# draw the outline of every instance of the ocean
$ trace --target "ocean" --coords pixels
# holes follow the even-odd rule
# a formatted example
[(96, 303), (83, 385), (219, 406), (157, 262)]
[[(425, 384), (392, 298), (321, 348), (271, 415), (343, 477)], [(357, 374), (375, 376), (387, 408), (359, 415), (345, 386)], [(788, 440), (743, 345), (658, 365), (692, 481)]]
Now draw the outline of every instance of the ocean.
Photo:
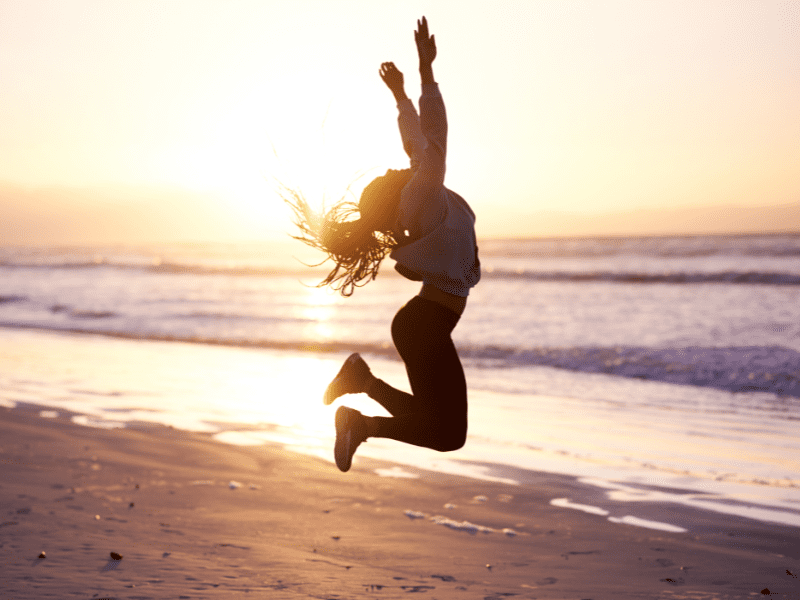
[[(672, 530), (691, 530), (692, 523), (678, 511), (670, 523), (636, 522), (635, 508), (656, 501), (800, 527), (800, 234), (769, 235), (513, 240), (481, 240), (482, 277), (454, 334), (470, 388), (470, 430), (466, 447), (446, 455), (385, 440), (369, 440), (357, 454), (397, 463), (385, 476), (414, 477), (414, 468), (517, 483), (534, 481), (536, 470), (573, 476), (598, 493), (581, 498), (553, 499), (554, 504), (596, 513), (623, 504), (630, 524)], [(160, 422), (182, 430), (205, 431), (233, 444), (278, 444), (332, 461), (333, 410), (321, 404), (322, 392), (349, 352), (360, 351), (377, 376), (408, 390), (403, 367), (392, 345), (388, 327), (397, 309), (417, 292), (417, 285), (396, 275), (388, 258), (377, 279), (347, 298), (314, 286), (326, 272), (317, 255), (290, 239), (252, 244), (187, 244), (99, 247), (0, 247), (0, 405), (39, 404), (46, 419), (66, 410), (76, 422), (101, 428)], [(345, 401), (371, 415), (384, 412), (360, 394)]]

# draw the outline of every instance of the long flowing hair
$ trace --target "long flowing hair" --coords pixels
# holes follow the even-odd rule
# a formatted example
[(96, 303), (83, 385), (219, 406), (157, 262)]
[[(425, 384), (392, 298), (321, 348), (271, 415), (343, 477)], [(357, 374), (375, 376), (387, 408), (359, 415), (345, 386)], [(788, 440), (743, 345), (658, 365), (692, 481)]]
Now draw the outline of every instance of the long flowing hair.
[(328, 254), (317, 266), (331, 259), (335, 266), (316, 287), (323, 287), (329, 285), (346, 297), (352, 295), (356, 287), (362, 287), (376, 278), (382, 260), (399, 244), (391, 230), (375, 229), (375, 218), (364, 218), (364, 196), (359, 204), (343, 198), (328, 210), (323, 207), (321, 212), (313, 211), (301, 191), (280, 185), (279, 194), (292, 211), (292, 221), (300, 232), (290, 236)]

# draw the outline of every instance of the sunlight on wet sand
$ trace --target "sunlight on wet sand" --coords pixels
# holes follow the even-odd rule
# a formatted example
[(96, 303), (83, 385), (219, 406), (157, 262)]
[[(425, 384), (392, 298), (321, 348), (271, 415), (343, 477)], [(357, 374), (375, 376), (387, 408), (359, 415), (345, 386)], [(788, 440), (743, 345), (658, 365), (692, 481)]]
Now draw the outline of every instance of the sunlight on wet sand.
[(216, 431), (232, 426), (273, 425), (317, 433), (330, 429), (331, 416), (322, 409), (322, 392), (338, 368), (332, 358), (237, 348), (202, 346), (182, 343), (134, 342), (93, 335), (56, 335), (27, 331), (4, 331), (2, 382), (4, 404), (23, 402), (39, 403), (99, 418), (125, 422), (153, 421), (192, 431)]

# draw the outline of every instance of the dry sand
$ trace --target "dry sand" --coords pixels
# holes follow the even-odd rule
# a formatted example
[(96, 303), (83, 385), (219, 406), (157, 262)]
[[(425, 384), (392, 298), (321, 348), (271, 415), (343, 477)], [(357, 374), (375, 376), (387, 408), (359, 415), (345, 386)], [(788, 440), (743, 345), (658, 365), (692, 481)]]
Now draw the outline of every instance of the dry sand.
[[(800, 530), (715, 515), (698, 515), (697, 531), (669, 533), (611, 523), (598, 516), (551, 506), (550, 499), (569, 496), (576, 485), (571, 478), (548, 474), (535, 475), (535, 485), (510, 486), (426, 472), (418, 479), (389, 479), (373, 473), (380, 464), (365, 459), (344, 475), (327, 462), (269, 447), (232, 447), (204, 436), (161, 427), (107, 430), (75, 426), (67, 416), (41, 418), (37, 407), (0, 408), (0, 598), (162, 599), (167, 598), (404, 598), (418, 594), (430, 599), (513, 598), (582, 599), (682, 599), (800, 598)], [(455, 529), (430, 520), (436, 515), (489, 528), (488, 532)], [(408, 510), (425, 515), (420, 519), (405, 515)]]

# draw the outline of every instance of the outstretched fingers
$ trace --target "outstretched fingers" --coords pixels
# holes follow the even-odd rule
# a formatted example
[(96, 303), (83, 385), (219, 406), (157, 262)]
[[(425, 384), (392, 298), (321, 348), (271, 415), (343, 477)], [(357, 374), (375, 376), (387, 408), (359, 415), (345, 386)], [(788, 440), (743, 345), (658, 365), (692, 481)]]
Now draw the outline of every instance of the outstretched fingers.
[(436, 48), (435, 36), (429, 35), (429, 30), (426, 18), (423, 16), (417, 23), (417, 30), (415, 30), (415, 40), (417, 47), (420, 61), (428, 64), (432, 63), (436, 56), (437, 51)]
[(415, 33), (421, 38), (427, 39), (429, 37), (428, 33), (428, 26), (427, 21), (425, 16), (421, 17), (423, 18), (417, 20), (417, 30)]

